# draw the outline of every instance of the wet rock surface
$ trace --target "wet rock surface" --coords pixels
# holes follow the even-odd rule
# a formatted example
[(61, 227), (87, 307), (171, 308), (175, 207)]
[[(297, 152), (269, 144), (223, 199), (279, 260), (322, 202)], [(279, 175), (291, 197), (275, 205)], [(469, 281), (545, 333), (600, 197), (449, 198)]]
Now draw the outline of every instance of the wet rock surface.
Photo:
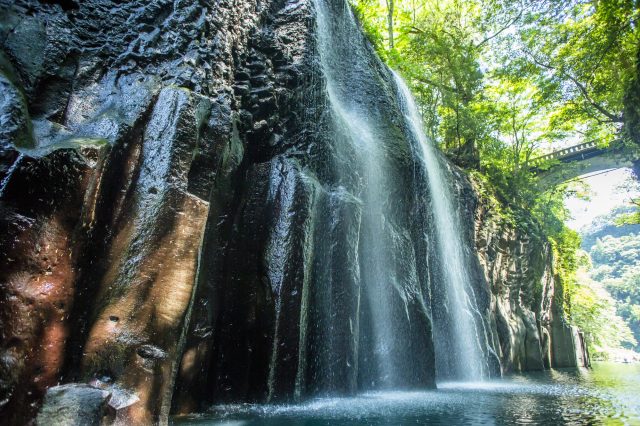
[(100, 425), (108, 414), (107, 409), (107, 405), (111, 397), (109, 392), (88, 385), (78, 384), (69, 384), (65, 385), (50, 387), (45, 396), (43, 404), (37, 416), (36, 424), (40, 425), (63, 426), (96, 426)]
[[(366, 176), (354, 159), (358, 153), (337, 138), (320, 64), (314, 3), (309, 0), (6, 1), (0, 2), (0, 419), (16, 425), (35, 418), (44, 397), (43, 414), (64, 406), (59, 416), (97, 416), (108, 393), (108, 421), (123, 424), (167, 423), (168, 414), (198, 411), (215, 401), (263, 401), (296, 400), (323, 393), (347, 394), (393, 382), (376, 369), (380, 349), (372, 338), (372, 323), (379, 313), (366, 298), (367, 284), (383, 266), (389, 268), (393, 289), (385, 303), (402, 327), (389, 351), (397, 369), (395, 380), (413, 387), (433, 386), (435, 378), (432, 341), (430, 243), (423, 230), (428, 220), (428, 189), (414, 177), (418, 165), (397, 105), (392, 76), (368, 46), (358, 54), (358, 67), (346, 73), (354, 105), (376, 113), (372, 119), (385, 139), (383, 149), (390, 165), (382, 228), (366, 227), (372, 213), (364, 189)], [(485, 206), (477, 205), (470, 185), (459, 197), (477, 214), (467, 232), (480, 251), (475, 280), (487, 329), (489, 352), (497, 371), (539, 368), (550, 350), (540, 330), (553, 334), (551, 311), (552, 291), (545, 246), (517, 242), (524, 238), (495, 223)], [(388, 265), (377, 265), (369, 242), (382, 239), (389, 248)], [(89, 383), (91, 387), (52, 388), (68, 382)], [(534, 271), (525, 279), (512, 271)], [(362, 39), (356, 26), (344, 29)], [(90, 399), (80, 410), (72, 410), (84, 398)], [(412, 363), (399, 363), (410, 353)], [(333, 7), (345, 13), (340, 1)]]
[(218, 175), (235, 173), (244, 151), (233, 152), (229, 162), (226, 153), (241, 100), (233, 95), (236, 67), (245, 61), (249, 37), (257, 37), (266, 5), (253, 2), (188, 2), (180, 1), (122, 2), (101, 1), (75, 2), (1, 1), (0, 6), (0, 85), (2, 89), (0, 147), (1, 273), (2, 371), (0, 416), (11, 424), (21, 424), (34, 416), (47, 388), (68, 381), (84, 381), (123, 397), (115, 398), (114, 421), (122, 423), (167, 422), (176, 374), (182, 354), (214, 182)]
[(489, 306), (487, 315), (495, 352), (499, 358), (503, 373), (570, 367), (588, 366), (589, 362), (584, 342), (579, 339), (577, 330), (565, 321), (562, 311), (563, 297), (561, 284), (554, 271), (554, 260), (549, 242), (541, 237), (534, 222), (513, 224), (500, 214), (501, 208), (493, 198), (483, 195), (486, 191), (481, 182), (460, 178), (460, 197), (468, 222), (475, 225), (467, 230), (469, 239), (476, 248), (478, 267), (474, 271), (475, 279), (488, 290)]
[(2, 235), (0, 246), (0, 280), (2, 284), (0, 317), (2, 324), (2, 392), (9, 405), (15, 404), (5, 418), (17, 420), (27, 412), (32, 412), (33, 403), (40, 399), (48, 387), (56, 384), (61, 380), (66, 348), (73, 322), (71, 315), (78, 276), (77, 264), (84, 246), (81, 234), (83, 205), (93, 179), (100, 167), (97, 160), (106, 152), (106, 147), (85, 147), (78, 151), (62, 149), (40, 158), (18, 156), (14, 164), (11, 177), (2, 189), (0, 228)]

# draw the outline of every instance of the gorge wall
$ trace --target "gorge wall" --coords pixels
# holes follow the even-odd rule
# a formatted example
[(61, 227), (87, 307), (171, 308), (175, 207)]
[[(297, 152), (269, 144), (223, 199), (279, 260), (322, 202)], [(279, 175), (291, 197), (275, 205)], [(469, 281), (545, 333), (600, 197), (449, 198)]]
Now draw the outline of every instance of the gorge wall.
[[(119, 423), (165, 422), (169, 413), (194, 412), (215, 401), (263, 401), (296, 400), (318, 394), (346, 394), (379, 387), (433, 387), (437, 377), (432, 325), (446, 307), (441, 270), (444, 259), (436, 255), (430, 191), (424, 177), (424, 166), (400, 107), (395, 79), (362, 37), (343, 0), (302, 0), (0, 1), (0, 417), (15, 425), (34, 419), (48, 388), (65, 383), (88, 384), (59, 388), (47, 394), (47, 406), (76, 403), (80, 399)], [(488, 367), (487, 374), (576, 364), (575, 333), (562, 319), (549, 245), (501, 221), (488, 199), (451, 165), (463, 228), (469, 266), (480, 357)], [(318, 4), (325, 4), (331, 34), (339, 34), (335, 55), (323, 55), (318, 33)], [(379, 142), (384, 170), (365, 164), (354, 134)], [(378, 193), (370, 192), (373, 177)]]
[(473, 227), (465, 228), (476, 252), (478, 267), (473, 274), (490, 289), (491, 295), (490, 323), (496, 332), (497, 340), (494, 345), (499, 355), (503, 373), (564, 367), (588, 366), (590, 362), (583, 337), (580, 331), (565, 320), (563, 312), (564, 295), (561, 281), (556, 272), (554, 256), (550, 244), (534, 221), (521, 215), (517, 219), (509, 215), (486, 184), (476, 177), (469, 179), (461, 176), (459, 180), (458, 193), (466, 209), (466, 223), (473, 223)]

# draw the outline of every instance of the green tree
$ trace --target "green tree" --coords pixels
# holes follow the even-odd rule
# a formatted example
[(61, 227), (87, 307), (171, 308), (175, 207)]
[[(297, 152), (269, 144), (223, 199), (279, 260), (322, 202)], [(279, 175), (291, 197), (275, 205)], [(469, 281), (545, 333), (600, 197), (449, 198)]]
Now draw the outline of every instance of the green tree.
[[(640, 234), (627, 231), (627, 234), (607, 235), (597, 239), (595, 244), (591, 247), (589, 252), (592, 262), (593, 268), (590, 272), (590, 279), (597, 283), (611, 295), (615, 301), (616, 312), (628, 326), (635, 338), (635, 342), (640, 342)], [(633, 345), (629, 344), (628, 347), (633, 346), (636, 351), (640, 350), (640, 346), (636, 343)], [(610, 228), (619, 232), (619, 228)], [(631, 230), (636, 227), (626, 227)], [(611, 215), (608, 220), (613, 221)], [(598, 232), (595, 228), (592, 232)]]
[(621, 318), (616, 309), (616, 302), (602, 286), (590, 280), (584, 271), (580, 277), (580, 284), (575, 287), (572, 297), (573, 301), (573, 307), (571, 313), (571, 321), (578, 326), (585, 334), (590, 351), (595, 358), (607, 358), (610, 351), (627, 346), (632, 347), (638, 344), (627, 323)]
[(530, 66), (529, 71), (537, 78), (539, 86), (550, 87), (559, 98), (558, 119), (572, 124), (578, 133), (588, 140), (597, 140), (605, 146), (620, 136), (624, 119), (624, 103), (625, 93), (630, 90), (636, 74), (636, 54), (640, 40), (637, 22), (639, 10), (635, 0), (572, 0), (560, 2), (530, 0), (519, 32), (522, 45), (520, 53)]

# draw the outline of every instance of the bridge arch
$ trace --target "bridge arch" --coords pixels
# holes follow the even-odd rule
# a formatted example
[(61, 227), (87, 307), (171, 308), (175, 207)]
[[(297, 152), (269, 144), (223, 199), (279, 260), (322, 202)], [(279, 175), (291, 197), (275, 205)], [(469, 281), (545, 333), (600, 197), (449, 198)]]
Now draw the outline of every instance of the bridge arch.
[[(532, 169), (539, 175), (542, 186), (551, 187), (575, 179), (581, 176), (611, 169), (632, 168), (640, 161), (640, 153), (635, 149), (617, 146), (606, 148), (599, 148), (595, 142), (589, 142), (565, 148), (535, 159), (531, 161)], [(558, 160), (555, 164), (548, 168), (540, 167), (549, 160)]]

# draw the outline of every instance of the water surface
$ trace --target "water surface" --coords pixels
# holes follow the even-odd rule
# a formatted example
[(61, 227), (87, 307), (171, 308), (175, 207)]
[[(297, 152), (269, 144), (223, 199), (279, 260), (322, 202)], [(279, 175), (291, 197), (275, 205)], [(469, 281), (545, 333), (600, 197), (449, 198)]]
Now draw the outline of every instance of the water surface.
[(214, 406), (209, 413), (173, 419), (175, 425), (288, 425), (305, 426), (362, 424), (367, 425), (508, 425), (553, 424), (589, 425), (593, 424), (622, 425), (640, 425), (640, 364), (598, 363), (591, 369), (545, 371), (480, 382), (456, 383), (440, 383), (438, 390), (416, 391), (373, 392), (346, 398), (320, 398), (296, 405), (273, 405), (241, 404)]

